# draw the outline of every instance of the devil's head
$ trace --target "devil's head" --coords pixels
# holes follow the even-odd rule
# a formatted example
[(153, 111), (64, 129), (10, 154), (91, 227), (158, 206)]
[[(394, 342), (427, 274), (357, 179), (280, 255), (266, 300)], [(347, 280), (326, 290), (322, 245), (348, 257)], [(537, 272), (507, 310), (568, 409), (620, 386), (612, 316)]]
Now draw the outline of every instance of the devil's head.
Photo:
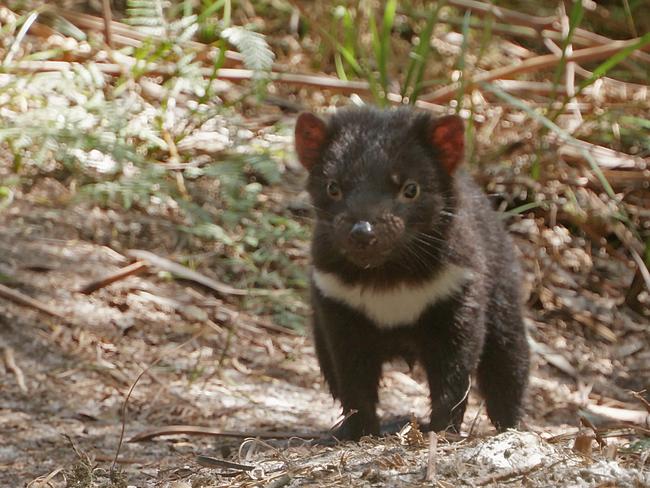
[(436, 229), (443, 229), (454, 208), (450, 182), (463, 157), (464, 137), (463, 121), (457, 116), (434, 118), (427, 113), (404, 109), (385, 111), (373, 109), (348, 109), (337, 112), (327, 122), (309, 112), (299, 115), (295, 130), (296, 148), (300, 162), (309, 170), (308, 188), (317, 216), (315, 239), (323, 239), (348, 262), (362, 269), (375, 268), (399, 259), (412, 248), (427, 253), (426, 245), (435, 245)]

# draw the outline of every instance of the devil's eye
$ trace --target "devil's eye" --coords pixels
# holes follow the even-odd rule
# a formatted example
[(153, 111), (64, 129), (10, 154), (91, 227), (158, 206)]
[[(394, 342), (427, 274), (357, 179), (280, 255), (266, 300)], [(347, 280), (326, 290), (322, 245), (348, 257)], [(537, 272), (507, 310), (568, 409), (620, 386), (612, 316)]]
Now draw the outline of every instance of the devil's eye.
[(337, 182), (333, 181), (329, 181), (326, 188), (327, 190), (328, 195), (333, 199), (338, 200), (341, 198), (342, 194), (341, 195), (341, 190)]
[(413, 200), (418, 197), (420, 192), (420, 188), (418, 184), (414, 182), (410, 181), (410, 182), (407, 181), (403, 186), (401, 191), (401, 195), (403, 199), (409, 200)]

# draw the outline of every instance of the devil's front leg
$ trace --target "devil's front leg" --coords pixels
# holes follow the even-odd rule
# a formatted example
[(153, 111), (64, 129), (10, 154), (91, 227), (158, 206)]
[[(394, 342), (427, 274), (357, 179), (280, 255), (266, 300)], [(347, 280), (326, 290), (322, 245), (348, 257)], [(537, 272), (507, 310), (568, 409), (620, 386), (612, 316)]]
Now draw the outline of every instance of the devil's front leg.
[(472, 373), (476, 367), (484, 339), (484, 327), (482, 314), (477, 312), (477, 308), (450, 301), (436, 310), (428, 319), (425, 325), (419, 328), (421, 361), (425, 369), (430, 390), (431, 402), (431, 415), (429, 429), (435, 431), (445, 430), (460, 431), (466, 407)]
[(378, 333), (363, 316), (344, 305), (317, 295), (314, 299), (314, 334), (318, 359), (321, 369), (334, 397), (340, 400), (343, 408), (343, 414), (348, 417), (334, 433), (335, 438), (357, 440), (363, 435), (379, 435), (379, 423), (376, 411), (378, 399), (378, 388), (382, 365), (378, 349)]

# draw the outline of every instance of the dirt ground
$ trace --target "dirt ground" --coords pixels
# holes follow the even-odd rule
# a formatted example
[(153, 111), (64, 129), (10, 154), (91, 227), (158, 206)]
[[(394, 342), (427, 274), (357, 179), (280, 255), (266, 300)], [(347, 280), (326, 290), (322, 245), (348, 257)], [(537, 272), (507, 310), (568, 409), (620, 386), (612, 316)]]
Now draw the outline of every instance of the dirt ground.
[[(526, 321), (534, 358), (522, 429), (497, 435), (476, 392), (472, 390), (461, 436), (429, 436), (413, 425), (392, 436), (326, 446), (309, 440), (325, 434), (339, 420), (340, 406), (330, 398), (320, 375), (309, 335), (309, 308), (305, 305), (309, 247), (302, 224), (286, 238), (287, 223), (309, 223), (308, 206), (299, 186), (305, 175), (295, 159), (291, 133), (297, 111), (344, 106), (370, 95), (370, 85), (336, 78), (341, 53), (323, 37), (344, 34), (342, 17), (333, 17), (327, 2), (297, 2), (290, 12), (265, 1), (258, 13), (246, 2), (235, 2), (234, 25), (253, 26), (268, 37), (256, 54), (270, 60), (274, 82), (265, 93), (240, 80), (226, 81), (227, 67), (246, 68), (251, 56), (230, 52), (220, 79), (215, 79), (216, 44), (191, 43), (180, 56), (158, 33), (152, 43), (128, 25), (115, 23), (114, 49), (105, 44), (104, 20), (61, 5), (59, 25), (38, 16), (52, 7), (11, 11), (2, 5), (2, 127), (15, 135), (1, 139), (0, 164), (0, 487), (124, 488), (128, 486), (173, 488), (338, 486), (411, 487), (650, 487), (650, 296), (643, 257), (650, 227), (650, 160), (646, 130), (649, 117), (645, 52), (634, 53), (642, 62), (619, 81), (617, 71), (594, 72), (603, 58), (576, 68), (583, 78), (560, 80), (555, 66), (518, 74), (505, 68), (546, 65), (546, 56), (559, 51), (567, 16), (547, 22), (555, 6), (521, 2), (528, 14), (512, 13), (492, 29), (493, 16), (469, 37), (469, 10), (450, 11), (436, 22), (431, 44), (437, 54), (428, 64), (425, 109), (447, 114), (452, 100), (439, 92), (458, 92), (456, 111), (470, 121), (468, 163), (505, 218), (516, 241), (525, 272)], [(423, 373), (398, 363), (386, 367), (381, 390), (381, 418), (426, 418), (429, 406)], [(389, 79), (409, 73), (426, 17), (413, 21), (400, 12), (393, 32)], [(228, 164), (259, 155), (280, 183), (251, 166), (231, 177), (250, 191), (250, 209), (229, 212), (235, 224), (224, 232), (226, 207), (242, 202), (224, 198)], [(226, 263), (224, 237), (238, 244), (251, 238), (237, 258), (244, 261), (257, 251), (275, 252), (268, 267)], [(153, 253), (138, 272), (87, 294), (80, 289), (143, 258), (133, 249)], [(141, 186), (143, 198), (124, 211), (110, 185), (104, 194), (87, 182)], [(627, 23), (608, 15), (610, 2), (585, 2), (607, 15), (598, 23), (612, 39), (629, 38)], [(182, 202), (204, 210), (223, 235), (200, 236)], [(575, 50), (612, 46), (598, 28), (575, 37)], [(370, 32), (365, 4), (383, 2), (360, 2), (354, 32)], [(160, 257), (201, 273), (182, 277), (160, 264)], [(36, 161), (48, 142), (68, 158)], [(69, 22), (90, 35), (90, 43), (67, 35)], [(573, 105), (568, 94), (581, 80), (590, 81)], [(211, 11), (232, 2), (185, 2)], [(40, 59), (62, 71), (31, 72)], [(269, 285), (256, 290), (232, 290), (244, 282)], [(275, 212), (285, 220), (285, 229), (268, 223)], [(119, 160), (125, 166), (115, 175), (106, 172)], [(374, 78), (373, 57), (362, 62)], [(176, 193), (152, 190), (166, 182)], [(519, 104), (506, 103), (508, 93), (517, 93)], [(567, 97), (561, 108), (555, 103), (566, 88)], [(248, 279), (246, 269), (265, 270), (257, 275)], [(80, 121), (93, 125), (92, 131), (79, 130)], [(494, 85), (477, 82), (492, 73)], [(148, 203), (169, 197), (170, 206)], [(79, 159), (76, 171), (63, 163)], [(16, 293), (36, 301), (19, 303)], [(558, 119), (539, 119), (557, 110)], [(547, 132), (548, 121), (562, 129)], [(138, 155), (148, 156), (131, 168)], [(148, 181), (151, 169), (162, 170)]]
[[(258, 432), (325, 433), (337, 420), (340, 411), (322, 384), (309, 335), (274, 326), (268, 318), (247, 313), (246, 298), (214, 292), (191, 281), (176, 279), (154, 267), (89, 294), (79, 293), (81, 287), (130, 263), (127, 249), (140, 247), (177, 262), (183, 257), (170, 245), (175, 229), (166, 219), (91, 207), (86, 204), (60, 205), (55, 198), (44, 199), (42, 186), (20, 197), (0, 217), (0, 276), (4, 285), (49, 305), (62, 319), (0, 297), (0, 342), (5, 366), (0, 369), (0, 487), (170, 486), (174, 488), (236, 486), (649, 486), (647, 424), (625, 423), (605, 418), (602, 410), (643, 413), (643, 397), (631, 394), (648, 387), (650, 374), (648, 319), (624, 305), (625, 292), (635, 273), (625, 262), (586, 252), (579, 241), (530, 217), (510, 220), (527, 271), (528, 309), (527, 317), (534, 353), (524, 430), (496, 436), (477, 395), (472, 392), (462, 439), (437, 438), (437, 448), (416, 429), (398, 436), (330, 446), (315, 446), (302, 439), (263, 440)], [(385, 416), (427, 414), (427, 392), (420, 373), (398, 364), (387, 367), (381, 394), (381, 413)], [(234, 431), (237, 436), (196, 435), (183, 428), (179, 435), (155, 436), (146, 441), (128, 442), (134, 435), (171, 425), (201, 426), (217, 432)], [(218, 279), (219, 263), (196, 270)], [(47, 192), (57, 192), (56, 181), (49, 181)], [(116, 471), (109, 471), (119, 445)], [(217, 466), (196, 456), (218, 458)]]

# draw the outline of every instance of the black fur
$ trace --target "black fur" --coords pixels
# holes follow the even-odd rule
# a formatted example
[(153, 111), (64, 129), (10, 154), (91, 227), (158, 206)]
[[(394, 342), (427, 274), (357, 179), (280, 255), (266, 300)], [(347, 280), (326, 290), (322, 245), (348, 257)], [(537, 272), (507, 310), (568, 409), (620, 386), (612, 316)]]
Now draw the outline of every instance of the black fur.
[[(449, 173), (441, 163), (441, 148), (433, 146), (429, 134), (434, 120), (427, 114), (406, 109), (383, 111), (372, 109), (349, 109), (339, 111), (328, 121), (314, 161), (302, 161), (310, 170), (308, 188), (317, 213), (312, 249), (313, 267), (336, 275), (344, 282), (387, 291), (406, 282), (414, 285), (434, 278), (444, 264), (452, 263), (472, 270), (474, 277), (452, 296), (429, 306), (415, 322), (390, 329), (380, 328), (362, 313), (341, 302), (326, 297), (313, 284), (314, 336), (318, 362), (333, 396), (341, 401), (345, 413), (355, 410), (336, 435), (350, 439), (380, 432), (376, 408), (382, 364), (397, 357), (422, 364), (428, 377), (432, 409), (429, 427), (434, 430), (459, 429), (463, 418), (471, 373), (476, 372), (481, 393), (485, 396), (488, 415), (499, 430), (515, 426), (520, 419), (523, 395), (528, 380), (529, 354), (521, 312), (519, 271), (512, 242), (485, 195), (462, 169)], [(373, 222), (378, 237), (374, 248), (357, 250), (348, 243), (351, 224), (360, 220)], [(398, 195), (405, 181), (417, 181), (422, 191), (415, 201), (401, 202)], [(343, 195), (338, 201), (327, 194), (328, 181), (337, 181)]]

